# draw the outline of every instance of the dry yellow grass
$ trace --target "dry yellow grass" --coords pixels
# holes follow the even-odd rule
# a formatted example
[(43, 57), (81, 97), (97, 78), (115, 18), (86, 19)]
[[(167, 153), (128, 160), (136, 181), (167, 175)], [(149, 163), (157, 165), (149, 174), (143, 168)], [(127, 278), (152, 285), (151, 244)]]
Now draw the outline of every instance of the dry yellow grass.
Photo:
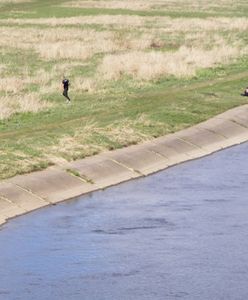
[(204, 19), (196, 18), (177, 18), (173, 19), (166, 17), (154, 17), (154, 27), (158, 27), (162, 28), (166, 32), (196, 32), (207, 31), (205, 32), (214, 31), (231, 31), (233, 30), (244, 31), (248, 29), (248, 19), (243, 17), (241, 18), (235, 18), (213, 17)]
[(46, 151), (48, 157), (56, 158), (62, 156), (73, 157), (81, 155), (88, 156), (100, 152), (104, 150), (104, 147), (103, 147), (99, 145), (90, 144), (89, 146), (88, 140), (91, 136), (94, 131), (94, 130), (98, 130), (95, 124), (86, 124), (80, 131), (76, 131), (73, 136), (67, 135), (63, 136), (59, 141), (57, 145), (47, 148)]
[(30, 24), (41, 25), (48, 25), (52, 27), (55, 26), (71, 25), (94, 24), (103, 25), (101, 26), (110, 25), (124, 25), (128, 27), (135, 27), (144, 25), (148, 17), (133, 16), (123, 15), (100, 15), (98, 16), (82, 16), (78, 17), (58, 18), (54, 18), (26, 19), (10, 18), (8, 19), (0, 20), (0, 23), (5, 24), (26, 25)]
[[(148, 22), (152, 28), (162, 27), (166, 30), (176, 29), (176, 31), (205, 30), (209, 31), (214, 30), (246, 30), (248, 26), (248, 22), (247, 18), (241, 17), (228, 18), (220, 17), (213, 17), (204, 19), (196, 18), (181, 18), (159, 17), (146, 17), (136, 16), (116, 15), (112, 16), (106, 15), (101, 15), (101, 16), (61, 18), (52, 18), (30, 19), (8, 19), (0, 20), (0, 23), (5, 24), (19, 25), (30, 24), (55, 26), (66, 25), (78, 25), (89, 24), (110, 25), (119, 25), (123, 26), (127, 28), (136, 27), (140, 27), (145, 26)], [(42, 35), (41, 38), (42, 41)]]
[(97, 80), (92, 78), (88, 78), (76, 77), (74, 81), (73, 82), (73, 87), (72, 85), (73, 90), (77, 92), (82, 91), (89, 92), (87, 93), (92, 93), (96, 92), (97, 88)]
[[(245, 33), (248, 28), (248, 20), (244, 18), (213, 18), (201, 19), (195, 18), (189, 19), (185, 18), (153, 17), (121, 16), (95, 16), (90, 18), (86, 17), (59, 19), (40, 19), (23, 21), (57, 24), (75, 24), (79, 22), (96, 22), (121, 25), (126, 26), (137, 23), (143, 26), (135, 31), (99, 31), (87, 29), (54, 27), (37, 29), (2, 26), (0, 30), (1, 37), (0, 46), (25, 49), (34, 49), (44, 60), (58, 60), (51, 72), (40, 70), (34, 75), (30, 76), (28, 70), (22, 74), (22, 78), (13, 76), (1, 79), (0, 91), (15, 93), (21, 92), (30, 83), (40, 85), (40, 93), (44, 94), (58, 91), (61, 76), (80, 64), (79, 61), (89, 60), (94, 54), (99, 53), (106, 54), (98, 68), (98, 72), (91, 78), (84, 78), (77, 76), (74, 80), (72, 88), (76, 91), (86, 91), (90, 93), (96, 92), (102, 84), (103, 80), (118, 79), (125, 73), (141, 81), (149, 81), (165, 75), (173, 75), (177, 77), (193, 76), (199, 68), (213, 67), (217, 64), (228, 63), (233, 59), (244, 54), (246, 49), (238, 40), (236, 33), (241, 31)], [(174, 36), (183, 34), (184, 38), (179, 43), (184, 46), (174, 52), (163, 52), (159, 51), (145, 52), (140, 51), (151, 48), (155, 44), (160, 48), (164, 46), (163, 37), (172, 31)], [(61, 59), (70, 59), (65, 63), (61, 63)], [(220, 34), (225, 31), (225, 40)], [(227, 46), (226, 38), (230, 42)], [(6, 22), (12, 22), (12, 18)], [(13, 20), (18, 22), (21, 20)]]
[(16, 93), (22, 90), (24, 86), (23, 80), (17, 77), (2, 77), (0, 81), (0, 91), (7, 92), (11, 92)]
[[(226, 31), (235, 30), (244, 31), (248, 29), (248, 19), (244, 17), (235, 17), (231, 18), (223, 17), (211, 17), (203, 19), (199, 18), (181, 18), (159, 17), (145, 17), (139, 16), (117, 15), (112, 16), (108, 15), (102, 15), (98, 16), (91, 16), (63, 18), (52, 18), (30, 19), (20, 19), (16, 18), (0, 20), (1, 25), (2, 24), (20, 25), (29, 24), (56, 26), (71, 25), (96, 24), (104, 26), (107, 25), (114, 25), (118, 28), (122, 28), (143, 27), (148, 25), (149, 29), (155, 28), (159, 28), (165, 31), (178, 31), (183, 32), (194, 31), (215, 31), (222, 30)], [(70, 29), (61, 28), (61, 31), (57, 30), (57, 35), (54, 31), (41, 33), (40, 37), (37, 33), (39, 31), (33, 28), (34, 34), (36, 31), (36, 40), (38, 37), (41, 41), (45, 41), (48, 38), (51, 42), (51, 36), (58, 41), (61, 41), (60, 36), (64, 37), (67, 33), (72, 35), (73, 38), (78, 38), (79, 30), (73, 29), (73, 31), (67, 31)], [(14, 29), (11, 33), (15, 35)], [(31, 29), (28, 29), (28, 35)], [(1, 27), (1, 31), (5, 30)], [(88, 37), (90, 37), (90, 31), (89, 33)]]
[(106, 80), (118, 80), (124, 73), (140, 80), (150, 80), (155, 79), (163, 75), (173, 75), (177, 77), (187, 77), (195, 75), (196, 70), (202, 68), (212, 67), (218, 64), (227, 64), (233, 59), (242, 55), (245, 50), (247, 53), (247, 48), (243, 49), (226, 45), (212, 48), (211, 50), (196, 49), (183, 46), (176, 52), (169, 52), (165, 53), (152, 51), (148, 53), (144, 52), (133, 52), (122, 54), (108, 55), (104, 57), (103, 61), (98, 70)]
[[(111, 33), (105, 32), (101, 33), (93, 31), (74, 29), (66, 29), (58, 28), (38, 30), (27, 28), (20, 28), (0, 27), (0, 33), (2, 37), (0, 42), (0, 46), (24, 49), (33, 49), (39, 53), (44, 59), (61, 59), (65, 58), (86, 59), (93, 55), (95, 52), (114, 49), (112, 44), (111, 46), (111, 41), (107, 40)], [(97, 45), (93, 46), (91, 42), (92, 40), (97, 41)]]
[(225, 10), (225, 8), (231, 9), (229, 8), (232, 7), (239, 7), (239, 5), (246, 4), (245, 0), (218, 0), (220, 1), (210, 0), (207, 1), (203, 0), (172, 0), (168, 1), (155, 1), (154, 9), (159, 9), (167, 10), (182, 11), (210, 11), (208, 12), (214, 11), (217, 9)]
[[(148, 48), (153, 44), (154, 40), (157, 36), (172, 32), (175, 34), (176, 32), (188, 34), (194, 32), (200, 34), (210, 31), (234, 31), (232, 30), (245, 31), (248, 29), (248, 20), (245, 18), (235, 18), (231, 20), (228, 18), (190, 19), (181, 18), (177, 19), (156, 17), (154, 18), (142, 18), (141, 20), (147, 20), (152, 23), (151, 29), (146, 29), (146, 33), (138, 37), (132, 34), (119, 35), (115, 33), (107, 31), (100, 32), (93, 30), (81, 30), (77, 28), (60, 28), (44, 29), (20, 28), (15, 28), (4, 26), (0, 28), (1, 39), (0, 46), (25, 49), (33, 49), (39, 53), (44, 59), (63, 59), (65, 58), (86, 60), (96, 53), (105, 53), (130, 49), (139, 50)], [(126, 21), (121, 18), (117, 22)]]
[(19, 76), (6, 77), (2, 76), (0, 83), (0, 91), (2, 92), (15, 94), (19, 93), (27, 88), (28, 85), (33, 84), (37, 84), (41, 86), (44, 86), (51, 83), (59, 75), (54, 71), (48, 72), (43, 69), (38, 70), (35, 74), (31, 76), (28, 69), (24, 68)]
[[(49, 72), (41, 69), (31, 76), (29, 70), (22, 70), (21, 74), (5, 77), (6, 65), (0, 65), (0, 73), (2, 73), (2, 79), (0, 83), (0, 91), (16, 98), (19, 94), (31, 84), (40, 85), (39, 93), (44, 94), (60, 91), (60, 82), (63, 75), (73, 73), (73, 68), (85, 65), (85, 61), (89, 61), (94, 54), (100, 53), (104, 55), (96, 73), (86, 78), (78, 75), (73, 78), (72, 87), (76, 92), (85, 91), (92, 93), (99, 92), (104, 86), (104, 80), (117, 80), (124, 74), (129, 75), (143, 83), (166, 75), (173, 75), (177, 77), (187, 77), (195, 75), (196, 71), (201, 68), (213, 67), (219, 64), (226, 64), (246, 53), (247, 49), (239, 40), (239, 33), (248, 31), (248, 18), (207, 18), (203, 19), (195, 18), (148, 17), (134, 16), (110, 16), (103, 15), (99, 16), (87, 16), (83, 17), (38, 19), (16, 19), (0, 20), (4, 25), (0, 27), (0, 46), (3, 52), (9, 48), (35, 50), (43, 60), (53, 60), (54, 67)], [(178, 1), (152, 1), (152, 4), (142, 0), (128, 1), (111, 1), (84, 1), (83, 5), (121, 5), (126, 7), (135, 3), (148, 6), (162, 4), (174, 5)], [(178, 39), (175, 47), (182, 45), (178, 50), (168, 51), (141, 51), (153, 48), (163, 48), (166, 44), (169, 34)], [(60, 25), (81, 25), (83, 24), (101, 24), (105, 30), (99, 31), (91, 29), (69, 28)], [(51, 28), (18, 27), (23, 24), (37, 24), (51, 25)], [(191, 5), (204, 5), (203, 0), (190, 0)], [(13, 105), (7, 105), (5, 110), (10, 111)], [(227, 3), (232, 0), (221, 0), (221, 3)], [(107, 30), (105, 25), (111, 25), (111, 30)], [(221, 35), (225, 31), (225, 38)], [(9, 115), (8, 111), (2, 115)], [(82, 1), (76, 2), (81, 5)], [(7, 26), (9, 24), (17, 26)]]
[[(100, 8), (119, 9), (140, 10), (146, 10), (152, 8), (157, 1), (149, 2), (141, 0), (137, 0), (113, 1), (110, 0), (106, 1), (89, 1), (85, 0), (87, 1), (71, 1), (61, 4), (65, 7), (69, 7), (88, 8)], [(162, 1), (158, 2), (161, 3), (161, 2)]]
[(28, 2), (32, 2), (34, 0), (0, 0), (0, 7), (2, 4), (6, 4), (11, 3), (9, 4), (14, 3), (22, 3), (26, 2), (24, 3)]
[(212, 11), (216, 9), (225, 9), (225, 7), (230, 8), (230, 6), (237, 7), (246, 1), (242, 0), (221, 0), (217, 2), (214, 0), (205, 1), (207, 0), (172, 0), (168, 1), (160, 0), (147, 1), (141, 0), (126, 0), (122, 1), (118, 0), (81, 0), (79, 1), (69, 1), (61, 5), (67, 7), (89, 8), (118, 9), (139, 10), (143, 10), (160, 9), (167, 10), (190, 11)]
[(5, 46), (16, 46), (25, 44), (30, 45), (39, 46), (36, 44), (51, 43), (56, 43), (70, 40), (75, 41), (79, 40), (84, 42), (88, 42), (95, 38), (108, 39), (112, 37), (111, 32), (103, 31), (105, 32), (98, 32), (94, 30), (83, 30), (75, 28), (72, 29), (68, 28), (61, 28), (41, 29), (25, 28), (1, 26), (0, 31), (2, 37), (0, 45)]
[(52, 106), (52, 104), (46, 101), (44, 101), (40, 100), (39, 95), (35, 93), (28, 93), (30, 94), (20, 95), (12, 95), (0, 96), (0, 120), (7, 119), (12, 115), (16, 113), (27, 112), (32, 112), (36, 113), (42, 110), (48, 109), (48, 108)]
[(94, 30), (81, 30), (76, 28), (72, 29), (59, 28), (45, 29), (17, 28), (2, 26), (0, 29), (1, 40), (0, 41), (0, 46), (24, 49), (33, 49), (40, 54), (41, 57), (45, 59), (68, 59), (66, 58), (84, 60), (91, 58), (96, 53), (105, 53), (130, 49), (138, 50), (148, 48), (153, 42), (153, 36), (146, 34), (137, 37), (129, 33), (123, 36), (117, 34), (113, 32), (103, 31), (99, 32)]
[[(160, 126), (164, 128), (164, 124), (150, 120), (147, 115), (142, 114), (135, 120), (125, 119), (120, 122), (116, 122), (104, 128), (97, 126), (97, 124), (93, 123), (86, 124), (80, 131), (76, 131), (73, 136), (66, 135), (60, 139), (58, 145), (47, 148), (46, 151), (50, 160), (55, 161), (61, 156), (71, 157), (84, 156), (88, 156), (108, 149), (107, 145), (103, 144), (99, 145), (96, 140), (95, 142), (92, 138), (95, 134), (103, 136), (106, 138), (122, 145), (128, 145), (146, 141), (151, 139), (149, 135), (139, 131), (137, 126), (142, 125), (142, 127), (146, 126), (150, 127), (151, 126), (159, 127)], [(89, 140), (90, 142), (90, 148), (89, 145)]]

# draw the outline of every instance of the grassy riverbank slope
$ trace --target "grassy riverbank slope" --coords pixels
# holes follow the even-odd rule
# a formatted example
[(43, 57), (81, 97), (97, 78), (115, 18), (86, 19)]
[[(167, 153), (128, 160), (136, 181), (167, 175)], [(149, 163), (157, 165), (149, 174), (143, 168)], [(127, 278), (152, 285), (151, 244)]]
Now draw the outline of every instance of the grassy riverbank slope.
[[(1, 51), (0, 62), (0, 179), (5, 178), (91, 155), (101, 152), (134, 144), (176, 131), (207, 119), (230, 108), (247, 103), (246, 98), (239, 95), (247, 84), (248, 70), (248, 51), (247, 40), (248, 18), (248, 4), (243, 0), (232, 1), (228, 0), (215, 1), (193, 0), (173, 0), (168, 2), (164, 0), (105, 0), (96, 1), (92, 0), (0, 0), (0, 47)], [(72, 105), (67, 105), (61, 94), (61, 80), (63, 75), (68, 76), (71, 82), (70, 95), (72, 99)]]

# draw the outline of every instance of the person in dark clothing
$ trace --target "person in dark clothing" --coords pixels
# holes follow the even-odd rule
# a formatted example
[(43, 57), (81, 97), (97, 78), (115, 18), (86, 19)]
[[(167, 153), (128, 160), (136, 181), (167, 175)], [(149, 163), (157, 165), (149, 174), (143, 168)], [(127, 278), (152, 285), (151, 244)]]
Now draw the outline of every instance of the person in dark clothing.
[(248, 96), (248, 86), (245, 90), (243, 95), (246, 96)]
[(243, 96), (248, 96), (248, 87), (246, 87), (246, 88), (242, 94), (240, 95)]
[(69, 102), (71, 102), (71, 100), (68, 95), (69, 86), (70, 84), (68, 79), (64, 78), (62, 82), (63, 88), (63, 96), (68, 99), (66, 100)]

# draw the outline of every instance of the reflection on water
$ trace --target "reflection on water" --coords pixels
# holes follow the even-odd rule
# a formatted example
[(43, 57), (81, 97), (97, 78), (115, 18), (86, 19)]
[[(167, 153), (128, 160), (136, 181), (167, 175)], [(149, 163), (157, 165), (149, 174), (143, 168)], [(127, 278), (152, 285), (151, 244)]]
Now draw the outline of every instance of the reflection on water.
[(1, 228), (0, 235), (1, 254), (0, 259), (0, 300), (45, 300), (98, 300), (123, 299), (127, 300), (176, 299), (247, 299), (248, 291), (248, 263), (247, 259), (248, 239), (248, 189), (247, 185), (248, 171), (247, 157), (248, 145), (244, 144), (224, 151), (200, 160), (189, 162), (164, 171), (149, 177), (133, 181), (52, 207), (43, 209), (28, 215), (17, 218)]

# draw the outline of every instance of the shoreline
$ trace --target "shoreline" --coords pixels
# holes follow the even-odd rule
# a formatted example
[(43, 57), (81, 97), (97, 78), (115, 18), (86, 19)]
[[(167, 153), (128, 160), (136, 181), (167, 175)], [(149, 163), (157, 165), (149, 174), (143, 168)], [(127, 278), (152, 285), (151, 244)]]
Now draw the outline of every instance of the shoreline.
[(145, 143), (103, 153), (59, 166), (54, 166), (50, 167), (45, 170), (17, 176), (6, 180), (0, 181), (0, 227), (10, 219), (20, 215), (28, 213), (39, 208), (54, 204), (95, 191), (99, 190), (136, 178), (146, 176), (183, 162), (199, 158), (229, 147), (248, 141), (248, 104), (234, 108), (201, 123), (175, 133), (160, 137)]

